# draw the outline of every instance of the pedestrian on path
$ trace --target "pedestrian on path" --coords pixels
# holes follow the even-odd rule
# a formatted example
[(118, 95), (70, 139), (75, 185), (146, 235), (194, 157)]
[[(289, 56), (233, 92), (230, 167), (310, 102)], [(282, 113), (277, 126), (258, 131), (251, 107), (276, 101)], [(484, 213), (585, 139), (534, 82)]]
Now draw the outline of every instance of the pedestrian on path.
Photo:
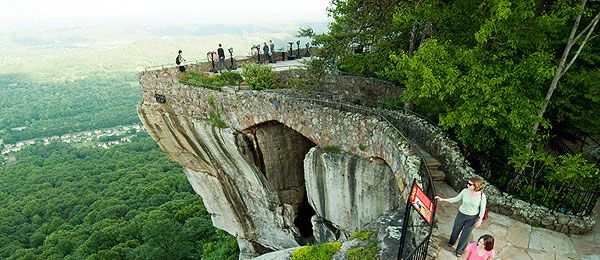
[(485, 195), (482, 191), (484, 185), (482, 179), (475, 177), (471, 177), (467, 182), (466, 187), (456, 197), (450, 198), (442, 198), (438, 196), (434, 197), (439, 201), (454, 203), (462, 201), (454, 221), (454, 223), (448, 244), (451, 248), (455, 244), (460, 233), (460, 238), (455, 252), (457, 257), (462, 256), (467, 245), (467, 241), (474, 227), (475, 228), (480, 228), (487, 204), (487, 200)]
[(487, 234), (482, 236), (476, 241), (468, 245), (465, 252), (466, 260), (491, 260), (495, 257), (494, 244), (494, 237)]

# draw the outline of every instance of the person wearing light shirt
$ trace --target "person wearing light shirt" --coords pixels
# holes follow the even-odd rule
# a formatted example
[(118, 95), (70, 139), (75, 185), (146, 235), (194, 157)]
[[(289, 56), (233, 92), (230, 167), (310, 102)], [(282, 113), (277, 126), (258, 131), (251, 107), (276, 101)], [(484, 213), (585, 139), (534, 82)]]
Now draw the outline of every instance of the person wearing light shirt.
[(485, 209), (487, 205), (487, 200), (485, 195), (482, 191), (484, 184), (480, 178), (474, 177), (470, 177), (465, 188), (456, 196), (452, 198), (443, 198), (436, 196), (435, 198), (439, 201), (454, 203), (461, 201), (462, 202), (457, 213), (449, 240), (447, 244), (451, 247), (455, 244), (460, 233), (460, 237), (456, 249), (456, 256), (458, 257), (462, 256), (467, 245), (467, 241), (474, 227), (475, 228), (479, 228), (482, 222), (482, 219), (485, 213)]

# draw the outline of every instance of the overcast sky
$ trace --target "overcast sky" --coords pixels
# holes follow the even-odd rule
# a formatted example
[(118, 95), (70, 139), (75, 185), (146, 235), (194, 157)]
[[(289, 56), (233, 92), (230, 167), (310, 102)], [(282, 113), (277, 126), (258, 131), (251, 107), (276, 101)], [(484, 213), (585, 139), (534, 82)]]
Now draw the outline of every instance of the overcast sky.
[(329, 0), (304, 0), (300, 1), (278, 0), (262, 0), (258, 1), (244, 0), (219, 0), (215, 1), (197, 0), (177, 0), (173, 1), (159, 0), (2, 0), (0, 4), (0, 29), (6, 30), (33, 27), (65, 27), (97, 24), (102, 25), (131, 23), (132, 24), (151, 24), (218, 23), (231, 23), (262, 22), (282, 20), (303, 21), (323, 21), (327, 20), (326, 9), (329, 5)]

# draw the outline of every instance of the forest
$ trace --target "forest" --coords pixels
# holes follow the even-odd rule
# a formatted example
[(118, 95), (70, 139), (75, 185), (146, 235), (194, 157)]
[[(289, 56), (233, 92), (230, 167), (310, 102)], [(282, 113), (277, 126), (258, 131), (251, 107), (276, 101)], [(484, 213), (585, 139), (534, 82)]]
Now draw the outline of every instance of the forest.
[(311, 65), (353, 75), (373, 77), (393, 82), (404, 89), (402, 95), (390, 98), (383, 106), (389, 109), (408, 109), (416, 112), (436, 123), (458, 142), (474, 168), (495, 185), (526, 200), (547, 205), (560, 196), (584, 192), (597, 192), (600, 187), (600, 174), (597, 166), (600, 156), (600, 125), (597, 120), (600, 116), (600, 31), (597, 25), (600, 18), (600, 5), (599, 1), (557, 0), (548, 1), (530, 0), (517, 1), (499, 0), (487, 0), (476, 3), (464, 0), (452, 1), (423, 0), (417, 1), (387, 0), (367, 3), (360, 0), (333, 0), (328, 14), (333, 20), (327, 34), (315, 34), (307, 27), (299, 32), (312, 38), (315, 44), (321, 47), (317, 55), (321, 58)]
[(135, 73), (116, 73), (96, 74), (71, 82), (59, 82), (35, 83), (20, 75), (5, 74), (0, 76), (0, 127), (0, 138), (5, 143), (15, 143), (19, 141), (42, 137), (60, 135), (68, 133), (112, 127), (119, 125), (128, 125), (140, 122), (134, 107), (139, 99), (139, 87)]
[(31, 146), (17, 153), (15, 163), (0, 166), (0, 245), (0, 258), (15, 259), (237, 259), (238, 250), (235, 238), (213, 227), (210, 216), (204, 207), (200, 197), (196, 195), (182, 172), (182, 168), (167, 157), (146, 133), (133, 139), (131, 143), (114, 146), (109, 149), (89, 148), (78, 148), (59, 142), (48, 145)]

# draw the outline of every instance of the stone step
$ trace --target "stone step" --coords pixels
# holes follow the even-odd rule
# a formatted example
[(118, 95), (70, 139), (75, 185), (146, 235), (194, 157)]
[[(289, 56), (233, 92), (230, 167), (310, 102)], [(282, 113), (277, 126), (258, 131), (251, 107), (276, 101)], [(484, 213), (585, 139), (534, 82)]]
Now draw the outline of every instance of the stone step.
[(445, 176), (446, 176), (444, 172), (440, 170), (430, 170), (432, 177), (433, 180), (436, 181), (445, 181)]
[(433, 158), (430, 159), (426, 157), (425, 156), (426, 162), (427, 167), (431, 170), (436, 170), (441, 164), (440, 162)]
[(413, 143), (414, 148), (423, 155), (424, 159), (425, 159), (425, 163), (430, 170), (436, 170), (440, 165), (441, 167), (441, 163), (438, 161), (427, 152), (419, 146), (418, 145)]

